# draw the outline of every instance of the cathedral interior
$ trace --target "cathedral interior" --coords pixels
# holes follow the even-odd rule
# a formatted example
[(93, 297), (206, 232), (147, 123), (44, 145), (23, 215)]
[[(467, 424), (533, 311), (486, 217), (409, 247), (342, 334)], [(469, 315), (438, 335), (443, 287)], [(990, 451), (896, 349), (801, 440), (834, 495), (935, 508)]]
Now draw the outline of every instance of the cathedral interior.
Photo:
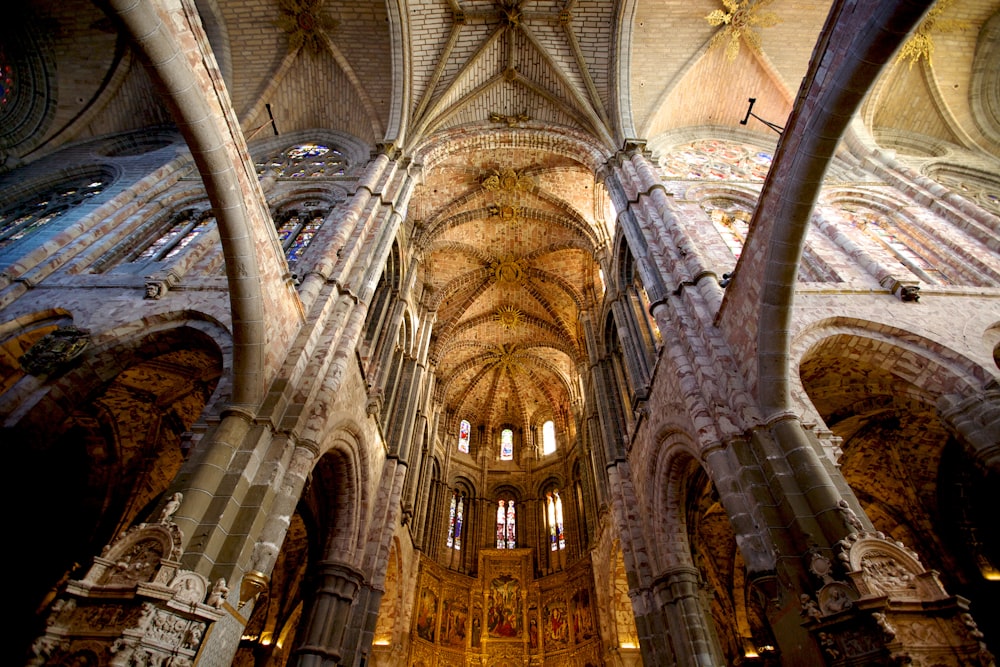
[(0, 406), (8, 473), (9, 561), (14, 665), (165, 667), (463, 666), (992, 665), (1000, 644), (1000, 537), (995, 516), (1000, 480), (1000, 2), (986, 0), (33, 0), (8, 8), (0, 32)]

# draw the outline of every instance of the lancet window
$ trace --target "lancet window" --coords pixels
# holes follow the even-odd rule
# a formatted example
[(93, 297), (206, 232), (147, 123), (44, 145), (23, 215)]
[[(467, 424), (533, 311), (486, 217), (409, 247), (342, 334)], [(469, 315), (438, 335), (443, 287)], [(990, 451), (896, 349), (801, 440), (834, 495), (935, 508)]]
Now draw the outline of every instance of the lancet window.
[[(750, 223), (752, 218), (752, 203), (723, 197), (714, 197), (703, 202), (702, 206), (710, 218), (714, 227), (737, 261), (741, 255), (743, 248), (749, 234)], [(804, 248), (797, 279), (804, 282), (840, 282), (839, 276), (813, 249), (809, 243)], [(735, 266), (735, 261), (726, 271), (731, 271)]]
[(470, 423), (466, 420), (462, 420), (460, 424), (458, 442), (458, 451), (462, 453), (469, 453), (470, 451), (469, 445), (471, 428)]
[(921, 279), (932, 284), (946, 284), (951, 282), (928, 257), (934, 255), (928, 248), (924, 248), (902, 228), (879, 211), (860, 206), (843, 205), (842, 210), (853, 226), (860, 231), (864, 243), (873, 254), (886, 258), (891, 257), (895, 263), (901, 264)]
[(448, 548), (456, 550), (461, 550), (462, 542), (462, 533), (464, 521), (465, 509), (465, 495), (456, 489), (452, 495), (450, 502), (448, 535), (446, 544)]
[(714, 226), (735, 258), (739, 259), (749, 231), (749, 225), (752, 215), (750, 211), (730, 201), (715, 200), (711, 202), (707, 210)]
[(561, 497), (558, 489), (553, 489), (546, 493), (546, 520), (548, 528), (551, 551), (564, 550), (566, 545), (564, 531), (563, 514), (563, 506)]
[(299, 260), (322, 226), (328, 212), (319, 210), (293, 210), (286, 214), (283, 219), (277, 227), (277, 233), (287, 259), (290, 264)]
[(513, 450), (514, 446), (513, 439), (513, 432), (510, 428), (501, 430), (500, 455), (500, 459), (504, 461), (509, 461), (513, 460)]
[(211, 212), (202, 212), (192, 209), (181, 213), (167, 230), (155, 239), (138, 255), (131, 261), (142, 261), (146, 260), (159, 261), (173, 258), (197, 239), (212, 228), (215, 223), (215, 219)]
[(110, 179), (97, 175), (88, 175), (73, 182), (69, 182), (40, 194), (30, 200), (0, 214), (0, 249), (5, 247), (25, 237), (43, 227), (86, 200), (99, 194), (109, 185)]
[(557, 447), (556, 442), (555, 425), (553, 421), (549, 420), (544, 423), (542, 428), (543, 454), (547, 455), (555, 452)]
[(496, 513), (496, 549), (511, 549), (516, 548), (517, 541), (516, 528), (516, 516), (515, 501), (513, 498), (502, 496), (498, 501)]

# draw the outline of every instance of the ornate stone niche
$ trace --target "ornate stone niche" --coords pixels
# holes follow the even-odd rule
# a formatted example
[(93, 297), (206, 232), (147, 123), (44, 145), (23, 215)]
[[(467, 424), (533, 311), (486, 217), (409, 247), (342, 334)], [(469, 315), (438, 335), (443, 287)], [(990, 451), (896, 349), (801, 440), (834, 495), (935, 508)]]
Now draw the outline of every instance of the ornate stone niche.
[(50, 608), (44, 634), (35, 641), (30, 665), (87, 665), (187, 667), (194, 664), (200, 646), (211, 624), (221, 618), (228, 589), (221, 578), (212, 585), (201, 574), (179, 569), (181, 531), (170, 519), (172, 512), (165, 510), (161, 522), (141, 524), (132, 528), (106, 547), (82, 579), (70, 581)]
[[(969, 611), (967, 599), (947, 594), (935, 572), (924, 569), (915, 553), (900, 544), (889, 541), (881, 533), (855, 532), (837, 544), (837, 564), (820, 555), (814, 555), (811, 570), (822, 582), (814, 600), (808, 593), (801, 596), (803, 623), (817, 638), (829, 665), (902, 665), (946, 667), (974, 666), (987, 667), (995, 664)], [(835, 578), (842, 570), (844, 579)]]

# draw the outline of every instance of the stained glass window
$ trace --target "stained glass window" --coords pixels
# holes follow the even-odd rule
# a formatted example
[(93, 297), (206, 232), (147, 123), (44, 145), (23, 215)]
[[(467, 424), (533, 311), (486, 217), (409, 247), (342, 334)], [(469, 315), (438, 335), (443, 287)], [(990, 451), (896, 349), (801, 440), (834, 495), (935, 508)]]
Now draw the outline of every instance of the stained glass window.
[(450, 503), (449, 518), (449, 525), (447, 541), (447, 547), (457, 550), (461, 550), (461, 538), (464, 516), (464, 497), (459, 491), (455, 491), (452, 496)]
[(455, 519), (456, 515), (457, 498), (457, 494), (453, 494), (450, 501), (449, 518), (449, 525), (447, 541), (446, 543), (448, 548), (453, 548), (454, 542)]
[(146, 247), (133, 261), (151, 260), (156, 261), (164, 260), (173, 258), (214, 225), (216, 219), (211, 215), (201, 214), (193, 209), (181, 214), (166, 232), (162, 234)]
[(734, 142), (711, 139), (696, 141), (676, 147), (660, 163), (663, 177), (668, 180), (712, 180), (762, 182), (770, 168), (772, 160), (772, 152)]
[(30, 201), (0, 214), (0, 249), (5, 247), (41, 228), (84, 201), (101, 193), (108, 183), (102, 178), (87, 177), (77, 183), (65, 185), (40, 194)]
[(15, 90), (14, 70), (7, 57), (1, 45), (0, 47), (0, 109), (4, 108), (13, 97)]
[(546, 493), (546, 514), (550, 537), (550, 550), (555, 551), (565, 549), (565, 538), (563, 524), (563, 511), (561, 498), (558, 490), (554, 490)]
[(912, 245), (902, 238), (902, 234), (888, 218), (876, 210), (857, 206), (845, 206), (841, 208), (855, 228), (861, 231), (867, 247), (877, 255), (891, 257), (922, 279), (932, 283), (946, 283), (950, 282), (939, 269), (930, 263), (927, 258)]
[(498, 500), (496, 532), (496, 549), (511, 549), (516, 548), (516, 520), (515, 501), (512, 499), (504, 499), (502, 498)]
[(326, 211), (318, 211), (293, 212), (278, 226), (277, 231), (281, 243), (289, 263), (294, 263), (300, 258), (315, 236), (325, 221)]
[(456, 512), (454, 535), (454, 547), (457, 551), (461, 549), (462, 532), (464, 512), (464, 497), (459, 494)]
[(513, 460), (513, 431), (510, 429), (503, 429), (501, 433), (501, 441), (500, 460)]
[(515, 509), (515, 505), (514, 500), (509, 500), (507, 508), (506, 519), (507, 548), (512, 549), (516, 547), (516, 532)]
[(302, 143), (287, 149), (279, 154), (270, 156), (256, 163), (258, 175), (262, 176), (269, 172), (280, 178), (289, 178), (298, 179), (335, 177), (344, 175), (349, 164), (344, 154), (335, 148), (317, 143)]
[(719, 233), (735, 258), (739, 259), (749, 231), (749, 224), (752, 216), (751, 212), (734, 202), (726, 201), (714, 201), (706, 208), (715, 228)]
[(462, 420), (460, 423), (460, 429), (458, 443), (458, 451), (464, 453), (469, 453), (470, 423), (466, 420)]
[(547, 455), (556, 452), (556, 446), (555, 427), (554, 422), (550, 420), (543, 424), (543, 454)]

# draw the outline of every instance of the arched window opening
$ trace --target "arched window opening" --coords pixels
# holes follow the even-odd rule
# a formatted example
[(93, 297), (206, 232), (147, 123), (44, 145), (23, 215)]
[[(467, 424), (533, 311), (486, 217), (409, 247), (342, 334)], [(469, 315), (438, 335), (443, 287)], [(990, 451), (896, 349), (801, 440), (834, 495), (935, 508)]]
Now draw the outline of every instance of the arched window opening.
[(462, 453), (469, 453), (470, 451), (469, 445), (471, 425), (467, 420), (461, 420), (460, 425), (458, 443), (458, 451)]
[[(951, 279), (942, 272), (939, 267), (944, 265), (931, 249), (923, 246), (895, 221), (888, 218), (878, 210), (851, 204), (841, 206), (842, 211), (850, 223), (861, 233), (860, 238), (869, 251), (877, 257), (885, 258), (890, 265), (901, 265), (918, 278), (930, 284), (951, 284)], [(939, 261), (932, 265), (931, 258)]]
[(564, 550), (566, 545), (565, 539), (563, 517), (563, 507), (561, 498), (558, 489), (553, 489), (546, 494), (546, 516), (550, 540), (550, 551)]
[(179, 215), (169, 229), (154, 240), (132, 261), (161, 261), (173, 258), (211, 228), (215, 224), (215, 219), (211, 212), (200, 212), (193, 209), (185, 211)]
[(291, 147), (279, 154), (270, 156), (256, 163), (257, 173), (262, 176), (269, 171), (279, 178), (303, 179), (308, 178), (326, 178), (344, 175), (349, 166), (346, 156), (335, 148), (317, 143), (303, 143)]
[(448, 535), (447, 540), (447, 547), (456, 551), (461, 550), (462, 536), (462, 531), (464, 520), (464, 513), (465, 497), (459, 490), (454, 491), (450, 502)]
[(553, 454), (556, 450), (555, 423), (550, 420), (544, 423), (542, 431), (543, 439), (543, 455)]
[(507, 498), (501, 497), (498, 501), (496, 520), (496, 549), (512, 549), (516, 548), (517, 541), (516, 530), (516, 517), (515, 502), (513, 498)]
[(665, 180), (701, 180), (763, 182), (771, 166), (773, 153), (750, 145), (715, 139), (703, 139), (674, 147), (660, 162), (661, 172)]
[(734, 202), (717, 200), (711, 202), (706, 209), (716, 230), (732, 253), (735, 259), (739, 259), (749, 231), (749, 224), (752, 216), (751, 212)]
[(291, 211), (277, 227), (278, 236), (287, 259), (290, 264), (299, 260), (324, 223), (327, 211), (314, 210), (316, 211)]
[(501, 435), (500, 460), (505, 461), (509, 461), (513, 460), (513, 430), (508, 428), (502, 430)]
[[(734, 263), (720, 267), (727, 273), (732, 273), (740, 256), (749, 233), (753, 204), (744, 200), (737, 200), (719, 196), (702, 202), (702, 206), (722, 239), (733, 255)], [(799, 267), (797, 279), (802, 282), (840, 282), (840, 277), (807, 243), (803, 248), (803, 255)]]
[(637, 334), (643, 342), (645, 347), (644, 354), (646, 367), (650, 365), (653, 351), (662, 344), (662, 337), (658, 326), (650, 311), (651, 303), (640, 273), (630, 249), (627, 244), (623, 241), (620, 252), (621, 278), (623, 288), (628, 295), (628, 300)]
[(31, 200), (0, 214), (0, 250), (36, 231), (85, 201), (101, 193), (111, 181), (105, 177), (89, 175), (74, 183), (69, 183), (40, 194)]

